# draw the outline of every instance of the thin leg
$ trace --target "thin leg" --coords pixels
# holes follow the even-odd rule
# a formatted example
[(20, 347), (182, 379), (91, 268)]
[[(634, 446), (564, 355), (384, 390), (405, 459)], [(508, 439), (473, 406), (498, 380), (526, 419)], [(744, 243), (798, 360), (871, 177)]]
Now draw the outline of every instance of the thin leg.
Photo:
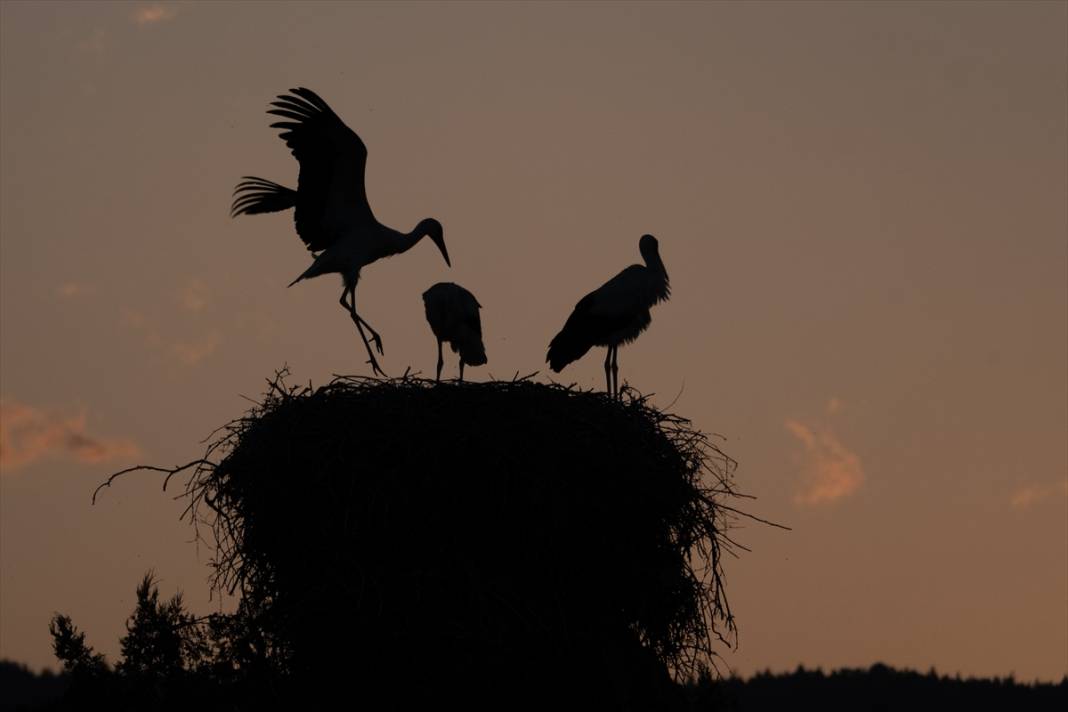
[(374, 343), (380, 355), (384, 355), (382, 341), (379, 335), (368, 322), (358, 315), (357, 317), (362, 325), (368, 329), (372, 337), (371, 341)]
[(612, 347), (610, 346), (607, 351), (604, 351), (604, 391), (608, 392), (608, 394), (611, 398), (612, 392)]
[[(349, 313), (356, 326), (367, 351), (369, 358), (369, 364), (371, 365), (373, 373), (385, 377), (386, 375), (379, 366), (362, 327), (363, 319), (355, 312), (354, 291), (346, 288), (343, 292), (339, 302)], [(349, 297), (348, 301), (345, 296)]]
[(459, 361), (459, 381), (463, 383), (464, 362), (462, 356)]
[(379, 366), (364, 332), (358, 316), (355, 312), (352, 312), (356, 325), (367, 351), (369, 358), (368, 362), (371, 366), (374, 374), (386, 377), (387, 375)]
[[(375, 345), (380, 355), (384, 355), (382, 341), (377, 331), (367, 322), (362, 317), (355, 313), (355, 301), (354, 294), (355, 286), (350, 291), (346, 286), (339, 301), (343, 308), (351, 314), (355, 314), (355, 319), (361, 324), (369, 330), (372, 336), (372, 341)], [(351, 295), (351, 303), (345, 299), (347, 295)]]
[(438, 355), (436, 371), (436, 382), (440, 382), (440, 375), (442, 370), (443, 364), (442, 347), (442, 343), (441, 339), (438, 339)]
[(620, 397), (618, 377), (618, 344), (612, 348), (612, 362), (613, 384), (616, 399)]

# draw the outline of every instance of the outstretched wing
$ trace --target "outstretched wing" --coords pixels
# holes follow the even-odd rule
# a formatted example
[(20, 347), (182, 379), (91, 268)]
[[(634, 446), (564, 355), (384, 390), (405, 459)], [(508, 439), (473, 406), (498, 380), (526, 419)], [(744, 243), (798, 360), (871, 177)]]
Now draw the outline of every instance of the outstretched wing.
[(271, 124), (272, 128), (281, 129), (280, 135), (300, 164), (295, 217), (297, 232), (311, 251), (325, 250), (346, 229), (359, 228), (373, 224), (374, 218), (367, 200), (365, 185), (366, 148), (359, 136), (345, 125), (324, 100), (308, 88), (298, 87), (278, 96), (267, 113), (283, 117), (288, 120)]

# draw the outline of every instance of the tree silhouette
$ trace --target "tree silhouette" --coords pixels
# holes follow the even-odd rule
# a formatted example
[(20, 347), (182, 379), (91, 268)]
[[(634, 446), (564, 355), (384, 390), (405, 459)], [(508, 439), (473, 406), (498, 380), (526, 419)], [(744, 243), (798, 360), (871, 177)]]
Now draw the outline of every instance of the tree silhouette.
[(85, 634), (79, 631), (68, 616), (56, 614), (50, 623), (49, 629), (53, 639), (53, 649), (56, 657), (61, 663), (65, 672), (76, 680), (82, 678), (94, 678), (108, 669), (103, 655), (94, 652), (85, 642)]
[(180, 593), (162, 601), (153, 572), (148, 572), (136, 588), (136, 605), (126, 624), (126, 633), (120, 640), (121, 657), (113, 668), (85, 642), (85, 634), (77, 629), (68, 616), (56, 614), (50, 624), (54, 650), (71, 682), (64, 698), (70, 707), (105, 705), (112, 709), (174, 709), (191, 704), (210, 709), (245, 709), (264, 704), (271, 698), (278, 677), (277, 670), (271, 670), (250, 642), (259, 637), (249, 629), (247, 619), (238, 614), (215, 614), (197, 618), (186, 610)]

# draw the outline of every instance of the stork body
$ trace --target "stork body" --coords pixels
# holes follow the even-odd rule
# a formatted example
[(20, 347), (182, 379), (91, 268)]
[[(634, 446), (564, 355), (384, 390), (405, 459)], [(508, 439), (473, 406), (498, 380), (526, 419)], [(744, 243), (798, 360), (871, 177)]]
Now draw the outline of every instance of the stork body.
[(618, 372), (618, 346), (634, 341), (651, 323), (650, 308), (670, 297), (669, 277), (659, 255), (657, 239), (650, 235), (643, 235), (639, 242), (639, 249), (645, 265), (631, 265), (596, 290), (588, 294), (579, 301), (563, 328), (551, 341), (546, 359), (553, 371), (559, 372), (570, 363), (582, 357), (592, 346), (605, 346), (607, 350), (605, 362), (606, 389), (613, 398), (619, 395)]
[(432, 218), (423, 219), (411, 232), (402, 233), (378, 222), (368, 203), (365, 186), (366, 148), (359, 136), (348, 127), (317, 94), (306, 88), (296, 88), (276, 98), (267, 113), (289, 119), (270, 125), (278, 130), (300, 165), (297, 191), (262, 178), (247, 176), (236, 186), (231, 212), (232, 216), (273, 212), (295, 208), (295, 222), (298, 235), (315, 257), (313, 264), (291, 283), (330, 273), (340, 273), (344, 285), (339, 303), (348, 312), (364, 343), (373, 372), (383, 375), (364, 331), (368, 329), (379, 354), (383, 353), (381, 337), (356, 311), (355, 290), (363, 267), (377, 260), (409, 250), (424, 237), (430, 237), (450, 267), (441, 224)]
[(459, 354), (459, 381), (463, 380), (464, 365), (481, 365), (487, 363), (481, 328), (479, 311), (481, 306), (471, 292), (454, 283), (437, 283), (423, 293), (426, 316), (438, 343), (438, 354), (436, 380), (440, 381), (443, 363), (442, 342), (449, 342), (453, 352)]

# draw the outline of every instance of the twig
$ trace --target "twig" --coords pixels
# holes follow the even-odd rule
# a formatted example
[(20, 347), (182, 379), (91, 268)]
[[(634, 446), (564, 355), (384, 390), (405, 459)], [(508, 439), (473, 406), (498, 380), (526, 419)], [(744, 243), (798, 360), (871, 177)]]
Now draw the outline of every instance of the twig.
[(165, 491), (169, 480), (176, 474), (196, 465), (209, 466), (215, 467), (215, 463), (209, 461), (204, 459), (197, 459), (184, 465), (173, 468), (164, 468), (147, 465), (140, 465), (124, 469), (109, 476), (107, 480), (98, 486), (94, 491), (92, 497), (92, 504), (95, 505), (96, 497), (100, 490), (106, 487), (110, 487), (113, 481), (117, 478), (131, 472), (144, 470), (167, 473), (167, 477), (164, 479), (163, 490)]

